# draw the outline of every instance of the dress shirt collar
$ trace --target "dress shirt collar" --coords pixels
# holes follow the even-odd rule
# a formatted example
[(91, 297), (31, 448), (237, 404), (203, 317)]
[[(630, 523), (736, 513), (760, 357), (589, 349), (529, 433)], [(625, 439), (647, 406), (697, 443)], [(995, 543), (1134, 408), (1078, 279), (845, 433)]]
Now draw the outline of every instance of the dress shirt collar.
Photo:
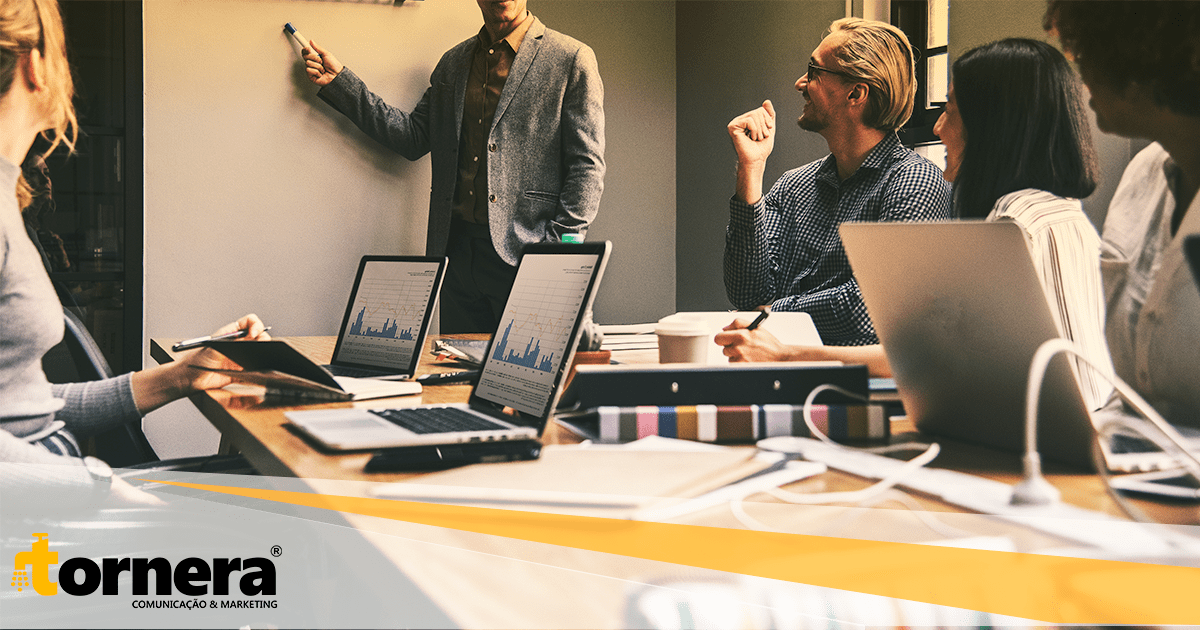
[(859, 168), (859, 170), (865, 168), (877, 170), (884, 168), (896, 158), (895, 154), (902, 146), (896, 133), (890, 132), (870, 151)]
[[(531, 12), (526, 11), (525, 17), (521, 20), (513, 31), (498, 41), (507, 42), (512, 49), (514, 53), (518, 52), (519, 48), (532, 25), (538, 20)], [(481, 46), (486, 47), (491, 46), (500, 42), (491, 42), (486, 26), (480, 28), (478, 35), (478, 39)]]
[(866, 171), (880, 171), (897, 159), (897, 151), (903, 148), (896, 133), (892, 132), (885, 135), (883, 139), (868, 153), (863, 162), (855, 172), (842, 181), (838, 176), (836, 160), (832, 154), (827, 156), (817, 172), (816, 179), (839, 188), (843, 183), (852, 181), (860, 172)]

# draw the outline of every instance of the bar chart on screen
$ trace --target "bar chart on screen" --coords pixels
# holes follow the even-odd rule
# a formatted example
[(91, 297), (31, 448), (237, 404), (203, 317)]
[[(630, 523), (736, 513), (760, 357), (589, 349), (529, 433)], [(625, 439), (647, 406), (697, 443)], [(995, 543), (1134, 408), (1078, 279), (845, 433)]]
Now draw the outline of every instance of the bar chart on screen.
[(338, 352), (338, 360), (354, 362), (368, 362), (374, 364), (405, 365), (418, 350), (416, 346), (437, 277), (437, 265), (428, 263), (408, 263), (372, 262), (367, 264), (357, 290), (350, 320)]
[(489, 378), (480, 381), (481, 390), (490, 391), (517, 409), (533, 409), (538, 413), (552, 387), (554, 378), (570, 350), (568, 345), (588, 288), (595, 263), (595, 255), (558, 256), (524, 258), (502, 317), (497, 339), (487, 360)]

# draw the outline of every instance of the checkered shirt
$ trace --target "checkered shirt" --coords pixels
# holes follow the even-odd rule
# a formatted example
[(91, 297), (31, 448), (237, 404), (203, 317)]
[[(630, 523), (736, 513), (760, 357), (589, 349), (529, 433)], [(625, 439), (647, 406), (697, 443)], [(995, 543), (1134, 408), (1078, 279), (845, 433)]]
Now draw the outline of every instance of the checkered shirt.
[(838, 225), (848, 221), (923, 221), (949, 218), (950, 188), (938, 167), (902, 146), (895, 134), (889, 134), (870, 152), (858, 170), (843, 182), (838, 178), (835, 158), (831, 155), (784, 174), (758, 203), (751, 205), (731, 198), (724, 259), (724, 278), (728, 299), (741, 310), (767, 304), (778, 311), (802, 311), (810, 314), (825, 345), (866, 345), (879, 343), (838, 234)]

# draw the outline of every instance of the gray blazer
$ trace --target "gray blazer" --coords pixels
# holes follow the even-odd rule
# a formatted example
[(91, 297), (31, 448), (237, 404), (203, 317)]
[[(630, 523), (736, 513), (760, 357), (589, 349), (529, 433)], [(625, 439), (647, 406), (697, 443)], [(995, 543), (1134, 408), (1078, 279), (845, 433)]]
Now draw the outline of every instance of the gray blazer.
[[(490, 234), (495, 249), (506, 262), (516, 265), (524, 244), (560, 240), (563, 233), (584, 233), (597, 212), (603, 187), (604, 145), (603, 89), (594, 52), (587, 45), (548, 28), (535, 19), (519, 49), (502, 92), (487, 141)], [(431, 74), (429, 87), (410, 114), (390, 106), (375, 94), (347, 67), (317, 94), (356, 124), (366, 134), (412, 161), (432, 152), (432, 181), (426, 254), (445, 255), (457, 178), (459, 140), (469, 66), (478, 38), (472, 37), (445, 53)]]

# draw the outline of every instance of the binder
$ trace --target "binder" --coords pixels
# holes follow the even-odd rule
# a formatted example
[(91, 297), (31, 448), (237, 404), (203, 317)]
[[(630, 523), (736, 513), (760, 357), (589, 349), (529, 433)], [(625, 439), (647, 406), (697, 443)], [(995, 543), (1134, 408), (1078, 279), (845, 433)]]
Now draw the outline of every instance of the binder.
[[(604, 443), (624, 443), (650, 436), (656, 436), (719, 443), (750, 443), (770, 437), (785, 436), (812, 437), (803, 417), (803, 405), (770, 404), (741, 406), (698, 405), (692, 406), (649, 406), (621, 407), (605, 406), (555, 418), (559, 423), (584, 437)], [(850, 405), (812, 405), (812, 422), (824, 434), (837, 441), (846, 442), (886, 441), (890, 435), (889, 421), (884, 405), (854, 404)]]
[(650, 406), (669, 407), (702, 405), (739, 406), (775, 404), (802, 404), (811, 391), (822, 384), (836, 385), (862, 398), (858, 399), (829, 391), (820, 393), (814, 402), (825, 404), (852, 404), (867, 399), (869, 393), (867, 367), (862, 365), (844, 365), (834, 362), (807, 363), (793, 362), (743, 363), (723, 365), (688, 364), (638, 365), (579, 365), (571, 387), (563, 398), (572, 409), (581, 410), (605, 406), (616, 407)]

